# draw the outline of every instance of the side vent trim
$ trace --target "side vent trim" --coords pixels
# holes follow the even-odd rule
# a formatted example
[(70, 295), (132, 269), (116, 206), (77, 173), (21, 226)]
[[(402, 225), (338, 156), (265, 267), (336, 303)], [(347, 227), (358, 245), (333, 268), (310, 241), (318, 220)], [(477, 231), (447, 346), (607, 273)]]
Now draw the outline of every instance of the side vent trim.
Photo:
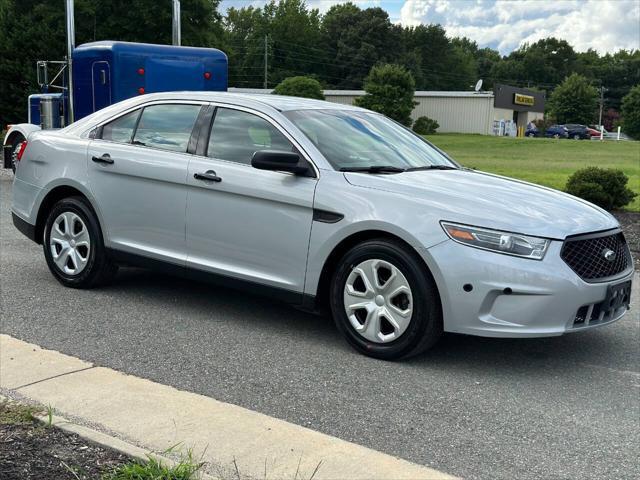
[(336, 223), (340, 221), (344, 218), (344, 215), (339, 213), (323, 210), (317, 209), (313, 209), (313, 221), (325, 223)]

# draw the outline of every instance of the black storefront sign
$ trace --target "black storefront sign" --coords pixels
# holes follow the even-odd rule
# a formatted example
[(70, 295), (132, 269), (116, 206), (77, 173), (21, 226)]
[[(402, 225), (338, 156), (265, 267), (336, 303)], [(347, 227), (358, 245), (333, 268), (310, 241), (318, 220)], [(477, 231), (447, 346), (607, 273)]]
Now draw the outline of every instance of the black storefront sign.
[(545, 104), (545, 93), (501, 84), (496, 84), (494, 88), (494, 108), (510, 109), (516, 111), (525, 111), (544, 112)]

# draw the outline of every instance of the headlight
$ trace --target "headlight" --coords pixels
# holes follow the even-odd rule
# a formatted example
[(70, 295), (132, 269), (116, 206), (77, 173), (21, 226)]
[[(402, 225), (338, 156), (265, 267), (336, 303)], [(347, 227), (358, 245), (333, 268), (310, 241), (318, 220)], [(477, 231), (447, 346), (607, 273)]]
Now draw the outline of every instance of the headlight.
[(469, 246), (515, 256), (537, 260), (543, 259), (549, 245), (550, 241), (546, 239), (519, 234), (493, 230), (445, 222), (441, 222), (442, 227), (450, 238), (455, 241)]

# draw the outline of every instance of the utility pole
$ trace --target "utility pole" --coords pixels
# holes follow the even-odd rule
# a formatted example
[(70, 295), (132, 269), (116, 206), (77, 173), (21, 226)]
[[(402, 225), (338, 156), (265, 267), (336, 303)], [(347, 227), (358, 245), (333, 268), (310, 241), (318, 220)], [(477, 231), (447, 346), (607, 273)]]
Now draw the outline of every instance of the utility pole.
[(177, 46), (181, 46), (181, 9), (180, 0), (173, 0), (173, 6), (172, 29), (172, 44)]
[(266, 89), (268, 88), (268, 35), (265, 35), (264, 40), (264, 83), (263, 88)]
[(600, 89), (599, 110), (599, 126), (602, 126), (603, 106), (604, 106), (604, 92), (608, 90), (603, 86), (601, 86)]
[(72, 57), (75, 46), (75, 30), (74, 7), (74, 0), (66, 0), (66, 15), (67, 43), (67, 59), (68, 97), (68, 108), (69, 106), (68, 117), (69, 123), (73, 123), (75, 119), (74, 85), (73, 78), (73, 72)]

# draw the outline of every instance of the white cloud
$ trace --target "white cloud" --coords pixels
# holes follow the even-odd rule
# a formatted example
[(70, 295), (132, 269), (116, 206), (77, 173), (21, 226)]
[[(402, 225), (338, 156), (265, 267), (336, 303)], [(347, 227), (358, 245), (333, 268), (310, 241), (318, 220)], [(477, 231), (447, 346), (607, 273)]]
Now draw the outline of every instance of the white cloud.
[(549, 36), (565, 39), (579, 52), (592, 48), (602, 53), (625, 49), (640, 49), (640, 0), (568, 0), (562, 1), (510, 0), (406, 0), (400, 11), (400, 23), (413, 26), (423, 23), (442, 23), (449, 36), (466, 36), (482, 45), (498, 48), (503, 53), (507, 53), (526, 42), (530, 43)]
[(427, 0), (406, 0), (400, 11), (400, 23), (406, 26), (416, 26), (426, 22), (424, 22), (431, 7), (431, 1)]

